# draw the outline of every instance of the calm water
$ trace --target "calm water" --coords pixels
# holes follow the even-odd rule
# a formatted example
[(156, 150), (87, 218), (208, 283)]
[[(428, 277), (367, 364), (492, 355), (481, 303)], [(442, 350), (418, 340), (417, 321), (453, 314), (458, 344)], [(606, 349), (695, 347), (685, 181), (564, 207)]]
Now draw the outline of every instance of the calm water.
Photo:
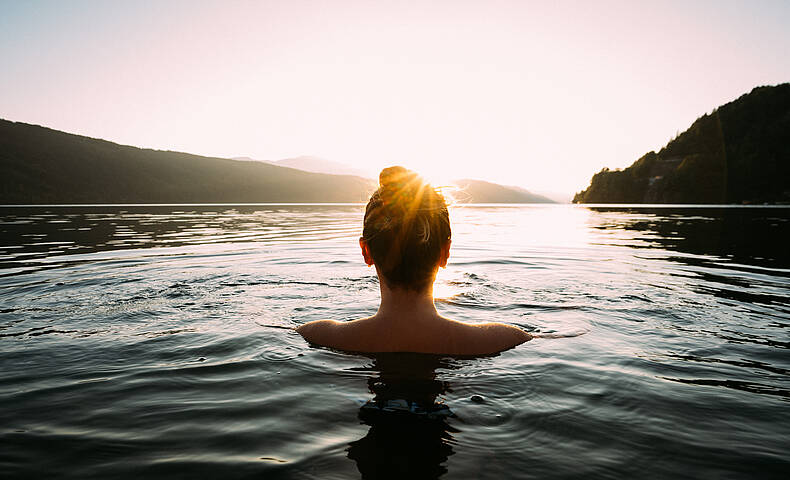
[[(467, 206), (453, 209), (453, 256), (437, 283), (437, 307), (444, 315), (470, 322), (501, 320), (541, 334), (587, 333), (571, 338), (539, 338), (497, 356), (470, 359), (401, 354), (363, 357), (309, 346), (289, 328), (314, 319), (354, 319), (376, 312), (379, 288), (373, 271), (363, 265), (356, 240), (361, 230), (362, 206), (172, 206), (0, 208), (0, 471), (5, 478), (424, 478), (787, 478), (790, 464), (790, 208), (594, 208), (567, 206)], [(441, 415), (382, 411), (380, 407), (404, 401)]]

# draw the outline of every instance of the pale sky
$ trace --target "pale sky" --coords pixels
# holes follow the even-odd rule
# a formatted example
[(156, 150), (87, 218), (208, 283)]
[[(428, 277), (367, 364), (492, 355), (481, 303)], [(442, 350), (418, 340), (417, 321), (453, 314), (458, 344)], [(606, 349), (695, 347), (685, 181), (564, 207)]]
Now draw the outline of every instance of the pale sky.
[(695, 118), (757, 87), (790, 81), (790, 1), (459, 1), (125, 1), (0, 1), (0, 117), (132, 145), (223, 157), (246, 156), (265, 160), (312, 154), (374, 172), (386, 165), (402, 164), (436, 179), (475, 178), (542, 191), (571, 194), (586, 187), (592, 174), (604, 167), (623, 168), (687, 128)]

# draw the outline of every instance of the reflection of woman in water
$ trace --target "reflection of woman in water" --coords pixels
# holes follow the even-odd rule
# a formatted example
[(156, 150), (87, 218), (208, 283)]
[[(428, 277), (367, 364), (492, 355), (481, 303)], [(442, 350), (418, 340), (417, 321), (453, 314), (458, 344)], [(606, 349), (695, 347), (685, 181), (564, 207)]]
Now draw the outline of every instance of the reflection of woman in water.
[(325, 320), (310, 322), (297, 328), (298, 333), (312, 343), (348, 351), (367, 352), (410, 352), (461, 355), (491, 354), (513, 347), (531, 339), (529, 334), (513, 326), (492, 322), (473, 325), (444, 318), (437, 313), (433, 301), (433, 284), (438, 268), (446, 266), (451, 242), (449, 215), (444, 198), (415, 173), (402, 167), (389, 167), (380, 173), (380, 187), (371, 197), (366, 207), (363, 234), (359, 241), (365, 263), (375, 266), (381, 289), (381, 304), (376, 314), (371, 317), (347, 322)]
[[(360, 408), (359, 419), (370, 427), (366, 436), (351, 443), (348, 449), (348, 457), (356, 462), (363, 479), (384, 478), (411, 479), (436, 478), (447, 472), (446, 462), (453, 453), (454, 435), (458, 431), (447, 422), (447, 418), (454, 416), (446, 405), (436, 402), (449, 390), (447, 382), (436, 379), (436, 368), (454, 368), (443, 357), (402, 353), (381, 353), (376, 355), (369, 370), (379, 374), (368, 379), (368, 388), (376, 397)], [(400, 411), (399, 405), (408, 407)]]

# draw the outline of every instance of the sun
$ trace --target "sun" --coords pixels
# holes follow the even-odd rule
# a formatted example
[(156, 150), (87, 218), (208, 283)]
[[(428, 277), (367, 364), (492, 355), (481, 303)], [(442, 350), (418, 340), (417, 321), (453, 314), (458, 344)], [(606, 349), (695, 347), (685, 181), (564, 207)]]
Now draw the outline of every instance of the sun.
[(458, 191), (459, 189), (454, 180), (449, 177), (446, 173), (440, 174), (423, 173), (417, 170), (421, 177), (437, 191), (444, 196), (448, 204), (453, 203), (455, 197), (454, 193)]

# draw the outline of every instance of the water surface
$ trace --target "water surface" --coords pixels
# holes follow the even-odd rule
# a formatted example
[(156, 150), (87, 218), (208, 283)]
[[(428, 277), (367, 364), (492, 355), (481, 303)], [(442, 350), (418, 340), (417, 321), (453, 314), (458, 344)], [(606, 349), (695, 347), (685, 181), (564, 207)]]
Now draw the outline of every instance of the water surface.
[[(784, 478), (790, 467), (790, 354), (790, 209), (718, 207), (463, 206), (452, 209), (453, 245), (449, 267), (439, 273), (436, 305), (443, 315), (470, 322), (500, 320), (541, 335), (585, 333), (577, 337), (535, 340), (494, 357), (460, 358), (399, 354), (364, 356), (311, 347), (289, 328), (316, 319), (354, 319), (376, 312), (378, 282), (357, 251), (364, 207), (356, 205), (0, 207), (0, 471), (10, 478), (361, 478)], [(382, 411), (380, 407), (402, 400), (442, 413), (433, 416)]]

